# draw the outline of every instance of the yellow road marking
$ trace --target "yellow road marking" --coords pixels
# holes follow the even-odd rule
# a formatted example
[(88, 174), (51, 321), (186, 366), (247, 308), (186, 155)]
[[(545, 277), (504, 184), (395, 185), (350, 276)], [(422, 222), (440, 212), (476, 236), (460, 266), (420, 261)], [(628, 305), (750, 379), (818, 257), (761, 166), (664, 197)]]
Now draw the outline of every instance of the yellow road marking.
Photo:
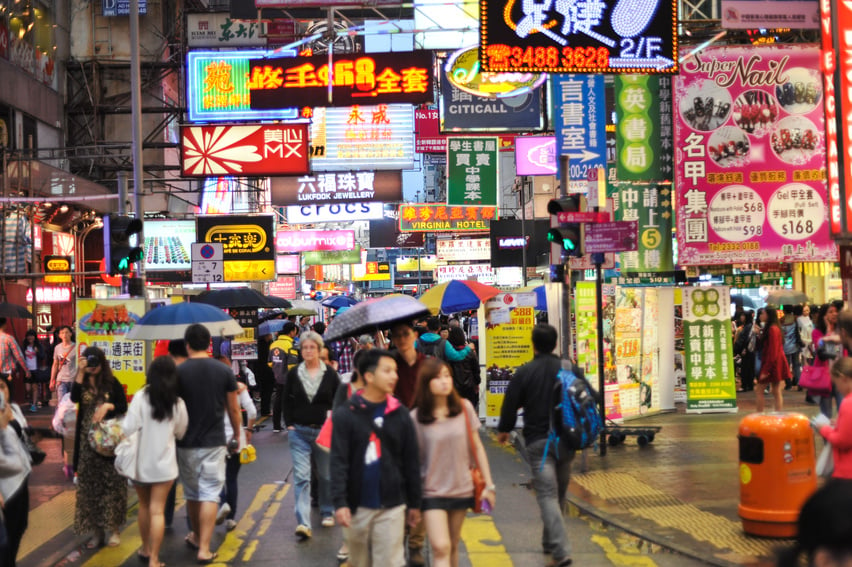
[(29, 528), (24, 534), (18, 554), (19, 561), (71, 526), (74, 518), (76, 502), (76, 492), (72, 490), (66, 490), (33, 510), (29, 513)]
[(515, 567), (502, 542), (502, 537), (495, 525), (491, 516), (487, 515), (468, 516), (463, 523), (461, 537), (466, 547), (469, 559), (472, 567)]
[(607, 557), (616, 567), (658, 567), (651, 557), (634, 554), (622, 553), (610, 538), (600, 535), (592, 535), (591, 541), (601, 547)]
[[(218, 554), (218, 561), (215, 565), (221, 565), (233, 560), (237, 557), (239, 550), (245, 542), (247, 537), (257, 522), (255, 516), (262, 510), (264, 506), (273, 496), (279, 487), (274, 484), (264, 484), (259, 487), (254, 498), (238, 523), (235, 529), (227, 534), (225, 539), (216, 551)], [(286, 492), (288, 484), (282, 489)]]
[[(281, 502), (289, 490), (290, 484), (282, 484), (273, 497), (274, 502), (271, 503), (265, 512), (255, 535), (259, 538), (265, 535), (278, 511), (280, 510)], [(246, 562), (250, 561), (259, 544), (259, 539), (252, 539), (248, 544), (243, 556), (243, 561)]]
[(242, 561), (245, 563), (249, 562), (252, 558), (259, 544), (259, 540), (255, 539), (250, 541), (246, 546), (243, 556)]

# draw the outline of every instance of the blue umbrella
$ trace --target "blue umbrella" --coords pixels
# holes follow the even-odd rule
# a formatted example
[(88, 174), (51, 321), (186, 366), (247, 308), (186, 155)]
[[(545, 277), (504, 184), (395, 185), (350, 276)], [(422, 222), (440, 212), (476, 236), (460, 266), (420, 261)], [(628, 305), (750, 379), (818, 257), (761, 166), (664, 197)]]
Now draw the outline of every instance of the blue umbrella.
[(260, 323), (258, 330), (258, 335), (263, 336), (269, 334), (277, 335), (278, 331), (279, 333), (283, 327), (288, 321), (287, 319), (275, 319), (267, 321)]
[(195, 323), (200, 323), (208, 329), (213, 337), (242, 335), (243, 329), (237, 322), (221, 309), (208, 304), (183, 302), (152, 309), (141, 318), (127, 334), (127, 339), (146, 340), (162, 340), (183, 339), (188, 326)]
[(353, 298), (349, 296), (343, 295), (335, 295), (325, 299), (321, 303), (322, 306), (327, 307), (334, 309), (338, 309), (342, 307), (349, 307), (358, 303), (358, 301)]

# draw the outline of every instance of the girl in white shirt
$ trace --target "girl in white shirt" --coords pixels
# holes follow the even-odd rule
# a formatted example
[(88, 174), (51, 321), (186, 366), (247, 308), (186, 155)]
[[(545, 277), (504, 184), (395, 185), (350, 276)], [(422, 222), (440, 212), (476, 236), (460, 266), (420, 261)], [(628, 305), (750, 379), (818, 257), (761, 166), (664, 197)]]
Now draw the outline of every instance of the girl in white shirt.
[(147, 375), (147, 385), (134, 396), (123, 422), (123, 430), (125, 437), (139, 431), (137, 466), (136, 474), (132, 478), (139, 500), (138, 521), (143, 544), (137, 553), (141, 561), (147, 561), (150, 567), (162, 567), (159, 556), (165, 526), (164, 509), (167, 496), (178, 474), (175, 440), (184, 437), (188, 422), (188, 415), (184, 402), (178, 395), (177, 369), (174, 360), (169, 356), (160, 356), (150, 364)]

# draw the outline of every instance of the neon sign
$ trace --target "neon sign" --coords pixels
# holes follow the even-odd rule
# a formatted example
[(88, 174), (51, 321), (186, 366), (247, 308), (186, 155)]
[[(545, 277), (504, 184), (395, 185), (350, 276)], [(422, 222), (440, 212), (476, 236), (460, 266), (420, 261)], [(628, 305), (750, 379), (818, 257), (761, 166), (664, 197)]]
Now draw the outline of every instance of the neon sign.
[(484, 71), (498, 72), (575, 73), (674, 73), (678, 72), (677, 53), (677, 0), (626, 0), (572, 1), (548, 0), (529, 2), (522, 0), (484, 1), (480, 1), (480, 59)]
[(418, 104), (429, 102), (433, 99), (433, 65), (431, 51), (415, 51), (407, 53), (335, 55), (332, 63), (326, 55), (289, 59), (255, 58), (250, 61), (250, 74), (248, 84), (251, 108), (258, 110), (269, 110), (291, 105), (306, 106), (349, 106), (355, 104), (405, 103)]
[[(295, 119), (299, 117), (297, 108), (282, 108), (264, 111), (252, 110), (248, 85), (249, 61), (272, 54), (272, 51), (260, 50), (231, 51), (192, 51), (187, 54), (187, 97), (189, 120), (195, 122), (210, 122), (240, 120), (272, 120)], [(275, 55), (293, 57), (297, 54), (293, 49)]]
[(545, 73), (495, 73), (483, 71), (479, 59), (479, 53), (478, 46), (459, 50), (452, 54), (445, 65), (444, 69), (451, 84), (461, 90), (480, 97), (495, 97), (500, 98), (517, 96), (531, 91), (542, 85), (547, 77)]

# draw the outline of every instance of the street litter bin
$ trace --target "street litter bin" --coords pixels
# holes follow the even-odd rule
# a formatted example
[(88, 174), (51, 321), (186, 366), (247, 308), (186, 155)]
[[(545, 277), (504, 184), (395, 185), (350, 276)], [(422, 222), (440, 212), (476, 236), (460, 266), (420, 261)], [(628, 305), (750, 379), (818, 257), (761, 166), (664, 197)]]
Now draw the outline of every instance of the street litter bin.
[(807, 417), (801, 414), (780, 412), (765, 414), (756, 413), (746, 416), (739, 425), (739, 444), (740, 503), (738, 509), (744, 531), (752, 535), (767, 537), (790, 538), (796, 536), (796, 525), (800, 509), (806, 500), (816, 490), (814, 435)]

